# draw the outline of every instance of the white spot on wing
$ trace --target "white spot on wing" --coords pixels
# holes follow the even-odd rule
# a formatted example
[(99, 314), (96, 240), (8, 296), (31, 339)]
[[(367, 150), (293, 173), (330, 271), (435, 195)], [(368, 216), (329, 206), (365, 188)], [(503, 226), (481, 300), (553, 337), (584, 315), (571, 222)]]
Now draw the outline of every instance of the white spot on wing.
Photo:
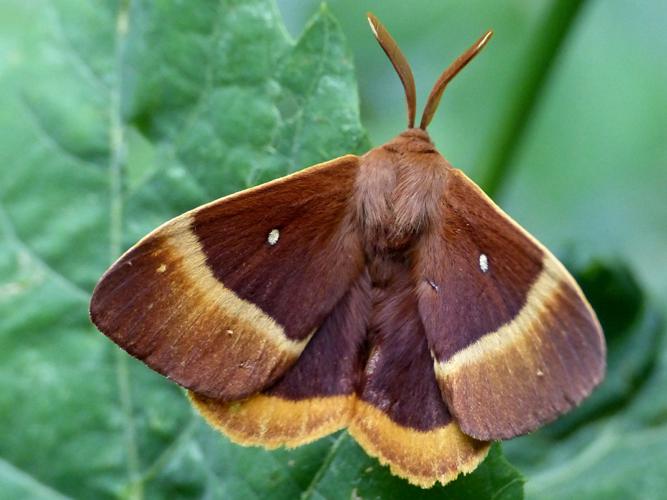
[(267, 242), (272, 246), (276, 244), (279, 240), (280, 234), (278, 229), (272, 229), (269, 233), (267, 238)]
[(481, 271), (485, 273), (487, 272), (489, 268), (488, 259), (486, 255), (482, 253), (479, 258), (479, 264)]

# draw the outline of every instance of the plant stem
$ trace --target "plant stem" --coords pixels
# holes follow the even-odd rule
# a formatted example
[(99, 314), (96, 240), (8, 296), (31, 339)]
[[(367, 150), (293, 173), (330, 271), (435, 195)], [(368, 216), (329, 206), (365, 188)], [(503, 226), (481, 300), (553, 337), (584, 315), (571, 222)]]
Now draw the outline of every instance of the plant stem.
[(534, 112), (551, 70), (554, 66), (559, 52), (574, 24), (577, 16), (585, 0), (554, 0), (533, 42), (532, 43), (517, 75), (517, 92), (510, 101), (497, 135), (490, 146), (482, 164), (484, 168), (480, 184), (489, 196), (495, 196), (501, 191), (509, 177), (512, 161)]

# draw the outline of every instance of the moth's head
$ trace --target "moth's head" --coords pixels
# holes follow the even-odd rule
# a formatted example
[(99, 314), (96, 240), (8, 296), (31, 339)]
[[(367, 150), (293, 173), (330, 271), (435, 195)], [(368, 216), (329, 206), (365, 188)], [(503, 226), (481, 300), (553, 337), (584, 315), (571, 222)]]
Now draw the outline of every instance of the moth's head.
[(418, 153), (432, 152), (435, 151), (435, 147), (427, 131), (423, 129), (413, 127), (405, 130), (386, 144), (384, 146), (385, 148), (398, 150), (403, 152)]
[(437, 109), (446, 86), (460, 70), (467, 65), (474, 56), (478, 54), (492, 36), (493, 32), (489, 30), (451, 64), (441, 75), (432, 89), (423, 112), (419, 128), (415, 128), (416, 102), (416, 95), (414, 78), (409, 63), (393, 38), (386, 29), (373, 14), (368, 13), (367, 17), (373, 33), (397, 72), (405, 90), (408, 115), (408, 129), (393, 141), (399, 140), (407, 133), (406, 137), (424, 138), (430, 143), (426, 129), (430, 123)]

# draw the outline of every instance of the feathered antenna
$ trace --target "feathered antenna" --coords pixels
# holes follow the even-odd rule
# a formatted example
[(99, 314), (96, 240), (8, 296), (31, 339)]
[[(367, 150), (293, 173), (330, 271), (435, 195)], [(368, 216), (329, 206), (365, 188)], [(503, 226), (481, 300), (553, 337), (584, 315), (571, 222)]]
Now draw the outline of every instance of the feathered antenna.
[(374, 35), (394, 67), (400, 78), (405, 91), (406, 97), (408, 116), (408, 128), (414, 128), (416, 110), (416, 95), (414, 78), (410, 66), (402, 52), (393, 38), (379, 20), (372, 14), (368, 12), (367, 17)]
[(481, 50), (492, 36), (493, 32), (489, 30), (461, 55), (444, 71), (436, 82), (429, 96), (421, 119), (420, 128), (425, 130), (430, 123), (436, 111), (444, 91), (447, 85), (459, 71), (465, 67)]

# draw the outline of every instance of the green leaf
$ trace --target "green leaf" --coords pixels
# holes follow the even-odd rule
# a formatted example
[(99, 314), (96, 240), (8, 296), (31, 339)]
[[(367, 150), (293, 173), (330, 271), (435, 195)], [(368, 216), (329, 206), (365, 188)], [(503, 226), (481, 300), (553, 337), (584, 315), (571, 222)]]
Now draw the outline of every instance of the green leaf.
[(340, 434), (327, 466), (305, 492), (307, 497), (324, 498), (337, 498), (428, 499), (445, 498), (454, 500), (463, 499), (481, 499), (514, 500), (523, 498), (523, 479), (502, 455), (500, 444), (494, 444), (485, 460), (472, 474), (464, 476), (445, 486), (437, 485), (427, 490), (416, 487), (390, 474), (388, 468), (380, 466), (377, 461), (367, 456), (359, 446), (345, 434)]
[(420, 496), (520, 498), (521, 476), (505, 462), (497, 446), (479, 470), (443, 489), (419, 490), (391, 476), (343, 433), (295, 450), (267, 451), (233, 445), (195, 416), (181, 390), (122, 352), (90, 326), (87, 311), (90, 292), (102, 272), (118, 254), (151, 229), (178, 213), (220, 196), (342, 154), (367, 150), (369, 144), (359, 120), (357, 89), (351, 59), (338, 24), (323, 7), (296, 43), (287, 36), (273, 2), (266, 0), (203, 2), (124, 0), (88, 3), (71, 0), (7, 0), (0, 8), (0, 160), (0, 384), (0, 479), (2, 496), (34, 498), (90, 497), (225, 498), (386, 496), (391, 491)]
[(540, 431), (506, 443), (505, 448), (510, 458), (527, 476), (526, 491), (528, 498), (551, 498), (555, 499), (584, 498), (617, 499), (632, 498), (662, 498), (667, 484), (665, 474), (664, 444), (667, 437), (667, 402), (664, 397), (664, 388), (667, 383), (667, 350), (664, 343), (665, 323), (656, 304), (645, 296), (631, 271), (619, 262), (592, 262), (575, 274), (597, 313), (604, 329), (608, 348), (607, 375), (604, 381), (580, 407)]

